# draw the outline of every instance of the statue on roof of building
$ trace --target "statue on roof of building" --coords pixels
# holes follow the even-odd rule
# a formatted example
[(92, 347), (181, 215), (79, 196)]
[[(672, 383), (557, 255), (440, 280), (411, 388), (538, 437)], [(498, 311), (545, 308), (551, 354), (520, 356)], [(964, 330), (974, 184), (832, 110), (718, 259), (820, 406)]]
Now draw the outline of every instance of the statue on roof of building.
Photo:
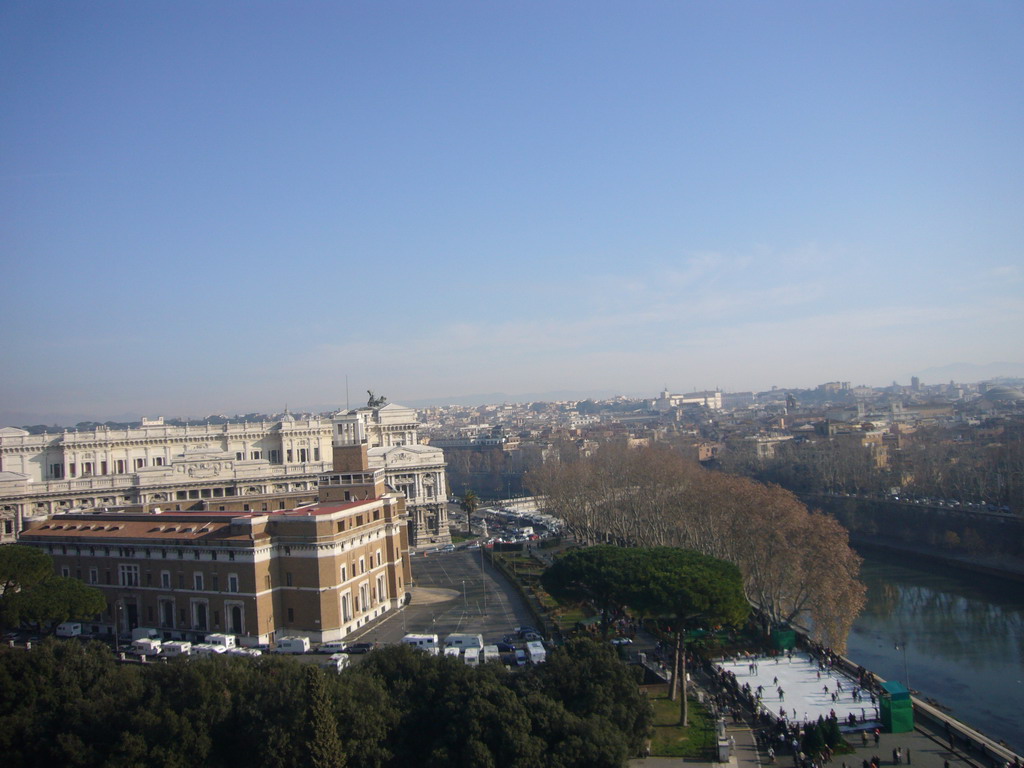
[(367, 404), (368, 408), (380, 408), (387, 402), (387, 398), (384, 395), (377, 397), (372, 390), (367, 390), (369, 397)]

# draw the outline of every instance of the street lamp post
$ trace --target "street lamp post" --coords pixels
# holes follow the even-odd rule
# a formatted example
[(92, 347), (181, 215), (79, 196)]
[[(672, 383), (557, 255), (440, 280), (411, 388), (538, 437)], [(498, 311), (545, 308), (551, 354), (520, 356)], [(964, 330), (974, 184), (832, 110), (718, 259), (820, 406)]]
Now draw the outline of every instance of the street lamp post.
[(486, 615), (487, 609), (486, 600), (487, 592), (484, 573), (484, 551), (485, 547), (482, 542), (480, 549), (481, 582), (483, 593), (483, 615)]
[(118, 654), (120, 651), (119, 637), (120, 631), (120, 614), (122, 607), (121, 603), (119, 602), (115, 602), (114, 621), (114, 627), (113, 627), (115, 638), (115, 650)]
[(902, 651), (904, 671), (904, 681), (907, 689), (911, 690), (907, 661), (907, 639), (898, 639), (895, 644), (895, 649)]

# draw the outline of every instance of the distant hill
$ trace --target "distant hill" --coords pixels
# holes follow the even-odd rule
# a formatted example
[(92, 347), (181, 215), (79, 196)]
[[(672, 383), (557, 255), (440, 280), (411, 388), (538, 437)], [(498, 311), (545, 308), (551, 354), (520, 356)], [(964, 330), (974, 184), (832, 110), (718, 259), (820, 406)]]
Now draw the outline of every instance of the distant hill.
[(960, 383), (974, 383), (1002, 377), (1015, 378), (1024, 377), (1024, 362), (995, 362), (983, 365), (963, 363), (954, 363), (939, 367), (932, 367), (912, 374), (919, 377), (924, 384), (934, 384), (952, 381)]
[(399, 400), (402, 405), (417, 408), (450, 405), (476, 406), (489, 404), (543, 402), (592, 399), (602, 400), (620, 396), (635, 398), (649, 398), (654, 396), (652, 392), (634, 393), (610, 390), (563, 390), (559, 391), (537, 392), (510, 394), (501, 392), (472, 394), (417, 400)]

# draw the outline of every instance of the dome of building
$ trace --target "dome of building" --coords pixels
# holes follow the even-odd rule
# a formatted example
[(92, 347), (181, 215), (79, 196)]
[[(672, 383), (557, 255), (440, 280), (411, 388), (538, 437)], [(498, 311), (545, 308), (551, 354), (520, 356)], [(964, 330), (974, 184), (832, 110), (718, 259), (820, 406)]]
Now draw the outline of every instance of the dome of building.
[(997, 385), (988, 388), (984, 395), (985, 398), (993, 402), (1002, 403), (1014, 403), (1024, 401), (1024, 393), (1011, 387), (1001, 385)]

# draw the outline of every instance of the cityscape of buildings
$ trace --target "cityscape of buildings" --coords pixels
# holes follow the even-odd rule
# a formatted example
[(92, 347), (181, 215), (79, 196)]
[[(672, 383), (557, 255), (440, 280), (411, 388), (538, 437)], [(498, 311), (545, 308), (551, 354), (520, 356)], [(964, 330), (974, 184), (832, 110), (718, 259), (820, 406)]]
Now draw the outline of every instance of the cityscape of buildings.
[(73, 576), (105, 591), (108, 608), (93, 631), (106, 632), (151, 623), (175, 638), (194, 639), (214, 630), (237, 634), (247, 644), (264, 646), (283, 633), (306, 635), (316, 641), (340, 639), (398, 604), (410, 579), (409, 550), (450, 544), (448, 503), (471, 490), (483, 498), (507, 499), (530, 492), (523, 482), (531, 468), (593, 454), (605, 442), (619, 441), (631, 446), (669, 445), (710, 466), (764, 465), (785, 446), (827, 444), (853, 453), (863, 465), (912, 483), (897, 457), (931, 428), (945, 428), (961, 444), (977, 439), (990, 446), (1011, 435), (1019, 441), (1024, 420), (1024, 396), (1017, 381), (930, 385), (914, 380), (911, 385), (872, 389), (832, 381), (808, 390), (775, 389), (764, 392), (660, 392), (657, 397), (436, 407), (417, 411), (373, 396), (365, 407), (318, 415), (285, 413), (263, 419), (175, 425), (154, 417), (135, 425), (85, 425), (53, 432), (7, 427), (0, 429), (0, 531), (3, 541), (36, 544), (51, 554), (62, 575)]

